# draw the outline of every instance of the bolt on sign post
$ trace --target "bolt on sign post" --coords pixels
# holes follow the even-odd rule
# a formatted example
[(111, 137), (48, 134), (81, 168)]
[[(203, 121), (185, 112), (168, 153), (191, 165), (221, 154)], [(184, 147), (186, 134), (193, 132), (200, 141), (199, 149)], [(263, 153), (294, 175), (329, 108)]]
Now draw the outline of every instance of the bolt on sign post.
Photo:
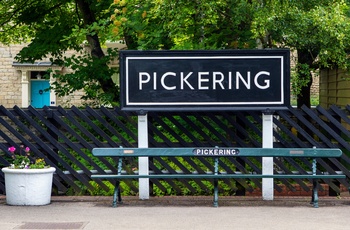
[[(273, 134), (272, 129), (273, 125), (272, 113), (277, 110), (287, 109), (290, 104), (290, 49), (274, 49), (264, 50), (258, 49), (254, 50), (182, 51), (132, 51), (124, 50), (120, 51), (120, 69), (121, 109), (125, 111), (134, 111), (139, 113), (143, 121), (148, 111), (213, 111), (244, 110), (261, 110), (263, 117), (263, 129), (269, 129), (263, 131), (263, 140), (263, 147), (272, 147)], [(262, 170), (267, 173), (272, 173), (273, 162), (269, 159), (263, 159), (264, 165), (269, 168)], [(139, 135), (146, 136), (147, 130), (147, 124), (141, 126), (143, 130), (139, 131)], [(263, 187), (271, 190), (265, 194), (273, 194), (273, 185), (265, 186), (263, 181)], [(147, 169), (139, 169), (144, 173), (148, 173), (148, 165), (144, 165)], [(148, 197), (140, 193), (140, 198)], [(271, 195), (267, 195), (266, 199), (271, 199)], [(145, 146), (145, 139), (140, 145)]]

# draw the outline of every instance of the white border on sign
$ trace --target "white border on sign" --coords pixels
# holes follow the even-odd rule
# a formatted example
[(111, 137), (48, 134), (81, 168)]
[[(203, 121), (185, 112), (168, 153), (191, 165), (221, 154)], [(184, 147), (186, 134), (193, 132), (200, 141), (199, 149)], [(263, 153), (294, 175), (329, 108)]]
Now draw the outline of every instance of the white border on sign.
[[(139, 57), (126, 57), (125, 63), (126, 65), (126, 77), (125, 81), (126, 105), (135, 106), (147, 106), (158, 105), (156, 106), (165, 105), (197, 105), (250, 105), (284, 105), (284, 92), (283, 88), (284, 82), (284, 67), (283, 69), (284, 57), (282, 56), (208, 56), (210, 57), (204, 56), (199, 56), (187, 57), (189, 56), (181, 57), (182, 56), (176, 57), (157, 57), (141, 56), (143, 57), (137, 56)], [(172, 59), (183, 59), (181, 60), (188, 59), (280, 59), (281, 65), (281, 96), (280, 101), (276, 101), (252, 102), (130, 102), (129, 99), (129, 60), (133, 59), (151, 59), (155, 60), (160, 59), (164, 60), (165, 59), (171, 60)]]

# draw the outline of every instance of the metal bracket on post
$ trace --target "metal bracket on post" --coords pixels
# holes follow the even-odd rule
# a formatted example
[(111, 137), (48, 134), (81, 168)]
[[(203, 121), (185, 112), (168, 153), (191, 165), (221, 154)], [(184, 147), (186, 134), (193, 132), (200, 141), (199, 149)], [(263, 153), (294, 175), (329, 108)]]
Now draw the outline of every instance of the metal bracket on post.
[[(148, 148), (148, 121), (147, 112), (146, 112), (142, 110), (138, 113), (138, 147), (141, 148)], [(143, 200), (145, 199), (149, 199), (149, 191), (150, 193), (149, 184), (149, 178), (140, 178), (139, 181), (139, 198)], [(139, 166), (139, 174), (142, 175), (148, 175), (149, 173), (149, 166), (148, 157), (139, 157), (138, 168)]]
[[(266, 110), (262, 112), (262, 146), (264, 148), (273, 148), (273, 115), (274, 111), (269, 109), (266, 109)], [(274, 194), (274, 182), (273, 178), (263, 178), (262, 181), (262, 192), (263, 200), (273, 200)], [(262, 174), (265, 175), (273, 175), (273, 157), (263, 157), (262, 160)]]

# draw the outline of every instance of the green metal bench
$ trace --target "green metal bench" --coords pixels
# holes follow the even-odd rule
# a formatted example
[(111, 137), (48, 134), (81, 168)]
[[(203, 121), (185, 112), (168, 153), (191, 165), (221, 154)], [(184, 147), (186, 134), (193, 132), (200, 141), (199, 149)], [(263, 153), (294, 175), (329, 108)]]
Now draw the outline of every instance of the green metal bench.
[[(113, 207), (117, 207), (117, 199), (121, 203), (121, 198), (119, 184), (121, 179), (151, 178), (162, 179), (214, 179), (214, 207), (218, 207), (218, 180), (232, 178), (259, 178), (292, 179), (313, 179), (312, 203), (314, 207), (318, 207), (318, 179), (344, 179), (346, 176), (342, 174), (333, 175), (325, 174), (316, 175), (317, 165), (316, 158), (327, 158), (340, 157), (342, 153), (340, 149), (303, 148), (220, 148), (94, 148), (92, 151), (93, 155), (99, 157), (118, 157), (118, 163), (117, 174), (94, 174), (90, 178), (101, 179), (118, 179), (115, 186), (113, 201)], [(222, 173), (219, 172), (219, 157), (291, 157), (293, 158), (298, 157), (311, 158), (312, 162), (312, 173), (304, 174), (284, 174), (264, 175), (260, 174)], [(152, 174), (148, 175), (130, 174), (122, 174), (123, 159), (129, 157), (213, 157), (214, 161), (214, 169), (213, 173), (205, 174)]]

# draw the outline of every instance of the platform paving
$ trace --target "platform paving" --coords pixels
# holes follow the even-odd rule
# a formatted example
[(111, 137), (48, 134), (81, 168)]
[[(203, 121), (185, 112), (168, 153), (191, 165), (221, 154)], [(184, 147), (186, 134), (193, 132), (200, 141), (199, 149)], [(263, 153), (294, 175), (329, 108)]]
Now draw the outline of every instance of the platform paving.
[(309, 197), (277, 197), (272, 201), (264, 201), (259, 197), (219, 197), (219, 208), (212, 207), (212, 197), (176, 197), (152, 197), (148, 200), (140, 200), (136, 197), (124, 197), (124, 203), (117, 208), (111, 208), (112, 197), (86, 196), (52, 196), (52, 204), (44, 206), (10, 206), (6, 204), (5, 196), (0, 196), (0, 214), (1, 218), (0, 225), (0, 230), (21, 229), (73, 229), (96, 230), (133, 229), (150, 229), (154, 230), (161, 229), (194, 229), (202, 230), (209, 229), (243, 229), (248, 230), (253, 229), (284, 230), (295, 229), (312, 230), (316, 229), (320, 230), (324, 229), (341, 230), (350, 229), (350, 197), (320, 197), (320, 208), (313, 208), (309, 203)]

